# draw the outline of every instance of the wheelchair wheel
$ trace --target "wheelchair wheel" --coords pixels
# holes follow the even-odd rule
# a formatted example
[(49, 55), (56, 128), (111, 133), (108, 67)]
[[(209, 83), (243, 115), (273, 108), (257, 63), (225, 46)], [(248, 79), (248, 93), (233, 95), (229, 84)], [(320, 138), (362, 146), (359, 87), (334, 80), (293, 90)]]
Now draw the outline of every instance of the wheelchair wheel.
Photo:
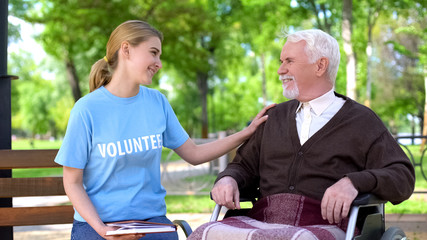
[(404, 232), (398, 227), (389, 227), (384, 233), (381, 238), (381, 240), (406, 240), (406, 236)]

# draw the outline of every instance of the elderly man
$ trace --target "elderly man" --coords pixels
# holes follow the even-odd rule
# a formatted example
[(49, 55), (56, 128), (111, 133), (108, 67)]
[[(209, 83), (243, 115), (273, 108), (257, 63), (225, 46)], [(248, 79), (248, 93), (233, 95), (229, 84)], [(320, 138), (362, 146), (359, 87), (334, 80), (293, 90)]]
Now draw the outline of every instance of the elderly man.
[[(268, 112), (269, 120), (255, 132), (253, 136), (239, 148), (236, 157), (218, 177), (212, 191), (212, 196), (216, 203), (232, 209), (240, 208), (239, 197), (239, 188), (246, 188), (253, 185), (258, 186), (261, 194), (260, 203), (256, 203), (249, 216), (264, 222), (295, 225), (308, 225), (331, 224), (343, 229), (352, 202), (359, 193), (372, 193), (395, 204), (399, 203), (410, 197), (414, 188), (414, 170), (409, 160), (376, 114), (368, 108), (334, 91), (334, 85), (340, 59), (339, 45), (334, 38), (320, 30), (305, 30), (289, 34), (280, 56), (281, 64), (278, 70), (279, 78), (283, 83), (283, 95), (292, 100), (279, 104)], [(311, 211), (309, 215), (292, 215), (298, 220), (310, 216), (304, 224), (294, 224), (296, 220), (288, 222), (279, 216), (298, 207), (303, 208), (300, 202), (310, 199), (310, 204), (304, 203), (304, 211), (310, 206)], [(343, 235), (334, 233), (332, 239), (340, 239)], [(260, 213), (269, 215), (258, 219)], [(289, 205), (296, 204), (287, 208), (282, 203)]]

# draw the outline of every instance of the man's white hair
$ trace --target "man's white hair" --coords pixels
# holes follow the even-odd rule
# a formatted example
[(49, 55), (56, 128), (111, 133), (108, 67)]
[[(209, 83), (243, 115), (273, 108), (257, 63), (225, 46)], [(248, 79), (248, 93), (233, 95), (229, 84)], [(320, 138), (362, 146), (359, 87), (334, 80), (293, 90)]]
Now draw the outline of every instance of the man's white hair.
[(284, 33), (284, 37), (287, 38), (287, 41), (294, 42), (298, 42), (302, 40), (306, 41), (305, 52), (309, 59), (310, 63), (314, 63), (315, 62), (322, 57), (326, 57), (329, 61), (329, 65), (326, 73), (327, 73), (329, 79), (334, 86), (337, 73), (339, 67), (340, 57), (339, 45), (336, 39), (324, 32), (320, 30), (316, 29), (311, 29), (309, 30), (304, 30), (295, 32), (290, 34)]

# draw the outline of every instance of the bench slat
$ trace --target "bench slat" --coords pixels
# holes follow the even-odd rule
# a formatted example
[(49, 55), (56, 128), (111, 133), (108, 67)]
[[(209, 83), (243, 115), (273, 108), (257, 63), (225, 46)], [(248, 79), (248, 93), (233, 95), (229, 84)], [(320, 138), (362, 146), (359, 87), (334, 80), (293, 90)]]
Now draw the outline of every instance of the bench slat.
[(43, 168), (58, 167), (62, 167), (53, 161), (59, 149), (49, 149), (47, 150), (0, 150), (0, 169), (25, 168)]
[(67, 205), (65, 206), (39, 207), (29, 207), (7, 208), (0, 208), (0, 226), (20, 226), (39, 225), (54, 224), (58, 224), (73, 223), (73, 215), (74, 211), (72, 205)]
[(66, 195), (63, 187), (63, 177), (42, 177), (40, 178), (0, 178), (0, 198), (15, 197), (38, 196), (43, 196)]
[[(70, 205), (63, 205), (61, 206), (22, 207), (0, 207), (0, 227), (39, 225), (73, 223), (74, 208)], [(0, 178), (0, 198), (24, 197), (31, 196), (48, 196), (65, 195), (62, 177), (41, 177), (37, 178)], [(0, 150), (0, 169), (36, 168), (53, 168), (62, 166), (55, 163), (54, 159), (58, 151), (56, 148), (49, 150)]]

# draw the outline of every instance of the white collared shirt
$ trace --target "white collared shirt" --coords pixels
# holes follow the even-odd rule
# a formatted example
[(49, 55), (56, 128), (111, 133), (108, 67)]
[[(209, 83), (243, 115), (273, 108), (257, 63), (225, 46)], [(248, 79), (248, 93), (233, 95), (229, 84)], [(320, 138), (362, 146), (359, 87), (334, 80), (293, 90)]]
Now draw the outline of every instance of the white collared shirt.
[[(312, 136), (328, 122), (341, 108), (344, 104), (345, 100), (339, 97), (335, 96), (333, 88), (330, 91), (319, 97), (308, 102), (311, 108), (310, 112), (311, 114), (311, 123), (309, 129), (309, 138)], [(302, 108), (302, 103), (300, 103), (296, 111), (296, 120), (298, 135), (301, 136), (301, 128), (304, 118)]]

